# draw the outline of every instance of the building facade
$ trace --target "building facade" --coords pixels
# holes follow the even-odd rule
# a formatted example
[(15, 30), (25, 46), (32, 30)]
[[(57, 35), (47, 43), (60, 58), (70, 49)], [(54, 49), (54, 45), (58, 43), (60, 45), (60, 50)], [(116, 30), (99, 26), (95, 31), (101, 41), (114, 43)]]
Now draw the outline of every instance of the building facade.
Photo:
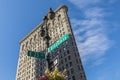
[[(67, 72), (67, 80), (86, 80), (85, 72), (84, 71), (80, 57), (75, 40), (71, 27), (68, 15), (67, 14), (68, 8), (64, 5), (62, 6), (60, 6), (55, 12), (55, 16), (53, 20), (48, 20), (47, 24), (48, 28), (48, 32), (50, 37), (51, 38), (49, 42), (50, 44), (51, 45), (61, 38), (63, 35), (68, 34), (69, 34), (69, 39), (67, 40), (59, 46), (52, 52), (49, 53), (50, 55), (51, 60), (53, 60), (57, 59), (58, 60), (53, 62), (58, 64), (54, 65), (57, 66), (60, 71), (63, 71), (65, 68)], [(29, 50), (39, 52), (45, 50), (47, 46), (46, 45), (44, 40), (41, 36), (40, 33), (41, 27), (43, 22), (42, 22), (34, 29), (25, 37), (20, 41), (20, 51), (19, 56), (17, 69), (16, 76), (16, 80), (36, 80), (37, 77), (42, 75), (44, 72), (46, 67), (46, 63), (45, 59), (40, 59), (32, 57), (27, 56), (27, 51)]]

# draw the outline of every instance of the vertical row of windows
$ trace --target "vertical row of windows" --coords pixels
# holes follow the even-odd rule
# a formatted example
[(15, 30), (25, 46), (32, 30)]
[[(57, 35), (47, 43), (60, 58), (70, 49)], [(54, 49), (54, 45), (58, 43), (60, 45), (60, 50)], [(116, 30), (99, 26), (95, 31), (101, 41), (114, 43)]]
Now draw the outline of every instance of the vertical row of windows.
[[(33, 63), (36, 63), (36, 62), (37, 61), (33, 58), (28, 57), (24, 54), (20, 54), (19, 65), (17, 76), (18, 76), (17, 79), (18, 80), (27, 80), (32, 79), (30, 80), (35, 80), (34, 77), (34, 75), (39, 75), (41, 71), (42, 70), (37, 70), (39, 69), (40, 64), (39, 63), (41, 62), (38, 62), (37, 64), (39, 64), (39, 66), (37, 66), (38, 68), (35, 68), (36, 66), (36, 64)], [(22, 53), (25, 51), (26, 51), (27, 48), (31, 49), (29, 50), (33, 50), (33, 49), (37, 51), (38, 50), (37, 47), (38, 49), (41, 43), (41, 45), (44, 43), (42, 43), (40, 38), (38, 42), (37, 39), (38, 41), (37, 36), (36, 34), (32, 37), (34, 38), (30, 38), (28, 42), (27, 40), (22, 46), (21, 44), (21, 48), (22, 50), (20, 51), (24, 51), (22, 52), (20, 53)], [(36, 73), (34, 72), (39, 71)], [(42, 69), (43, 71), (43, 68)]]

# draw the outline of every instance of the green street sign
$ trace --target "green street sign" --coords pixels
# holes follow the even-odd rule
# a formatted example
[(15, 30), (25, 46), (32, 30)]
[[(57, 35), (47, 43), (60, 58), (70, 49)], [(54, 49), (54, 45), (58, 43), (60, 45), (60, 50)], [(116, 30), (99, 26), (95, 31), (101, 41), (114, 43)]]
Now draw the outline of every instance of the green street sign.
[(28, 50), (27, 56), (28, 54), (28, 56), (38, 58), (45, 59), (45, 54), (44, 53), (32, 51)]
[(63, 36), (57, 41), (48, 48), (48, 52), (51, 52), (64, 42), (70, 37), (68, 36), (70, 35), (66, 34)]

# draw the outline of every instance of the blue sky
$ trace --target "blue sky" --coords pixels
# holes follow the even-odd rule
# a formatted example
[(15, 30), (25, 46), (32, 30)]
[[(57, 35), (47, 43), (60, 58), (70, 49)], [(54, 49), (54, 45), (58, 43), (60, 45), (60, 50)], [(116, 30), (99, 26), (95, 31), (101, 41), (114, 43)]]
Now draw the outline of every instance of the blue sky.
[(120, 53), (120, 35), (120, 5), (120, 1), (118, 0), (0, 0), (0, 80), (15, 80), (15, 77), (18, 59), (19, 54), (19, 50), (20, 44), (19, 46), (19, 41), (37, 25), (42, 21), (43, 16), (47, 13), (49, 8), (51, 7), (55, 10), (58, 7), (63, 4), (67, 5), (69, 9), (68, 12), (74, 33), (77, 43), (78, 47), (82, 60), (87, 78), (89, 80), (119, 80), (120, 78)]

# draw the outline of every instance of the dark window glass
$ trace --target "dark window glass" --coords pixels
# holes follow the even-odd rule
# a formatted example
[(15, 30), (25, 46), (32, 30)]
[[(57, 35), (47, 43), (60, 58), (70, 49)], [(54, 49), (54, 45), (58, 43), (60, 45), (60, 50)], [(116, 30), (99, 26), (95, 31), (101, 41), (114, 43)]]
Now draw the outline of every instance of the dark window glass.
[(69, 62), (71, 68), (72, 65), (72, 62)]
[(70, 58), (72, 57), (68, 56), (68, 60), (72, 59)]
[(68, 68), (68, 64), (66, 64), (66, 68)]
[(75, 69), (71, 68), (71, 74), (74, 74), (74, 70)]
[(78, 70), (80, 70), (80, 66), (78, 64)]
[(67, 59), (65, 57), (65, 62), (67, 62)]
[(69, 50), (67, 50), (67, 54), (69, 54)]
[(75, 80), (75, 76), (72, 76), (72, 80)]
[(67, 73), (68, 77), (70, 74), (68, 70)]

